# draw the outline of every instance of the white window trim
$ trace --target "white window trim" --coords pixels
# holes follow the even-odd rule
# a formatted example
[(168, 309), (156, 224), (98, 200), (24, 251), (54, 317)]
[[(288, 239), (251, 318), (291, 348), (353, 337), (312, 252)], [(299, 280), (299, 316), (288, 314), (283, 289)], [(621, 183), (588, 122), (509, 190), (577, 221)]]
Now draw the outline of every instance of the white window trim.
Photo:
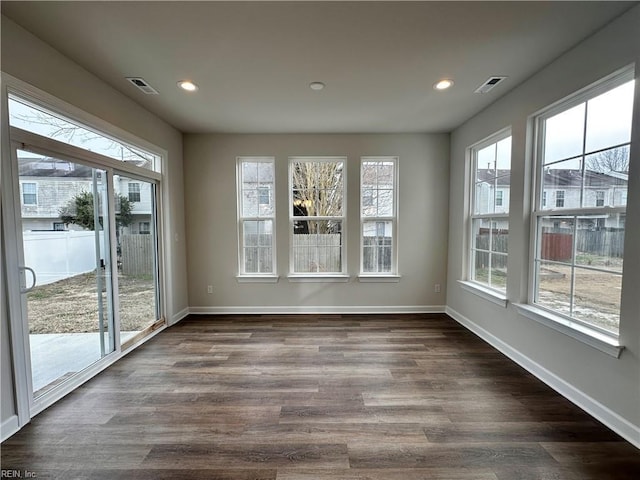
[(553, 329), (568, 336), (592, 347), (615, 358), (619, 358), (625, 347), (619, 343), (618, 339), (590, 328), (582, 324), (574, 322), (564, 317), (555, 314), (550, 311), (531, 304), (525, 304), (515, 303), (514, 306), (517, 312), (521, 315)]
[[(275, 157), (263, 156), (238, 156), (236, 160), (237, 176), (236, 174), (237, 206), (238, 264), (238, 272), (236, 279), (238, 283), (277, 283), (279, 279), (277, 271), (276, 244), (276, 206)], [(242, 180), (242, 166), (243, 162), (266, 163), (271, 163), (273, 167), (274, 180), (272, 188), (270, 188), (270, 198), (273, 202), (273, 214), (268, 217), (263, 216), (247, 217), (243, 217), (242, 212), (243, 203)], [(262, 220), (272, 220), (272, 272), (267, 273), (251, 272), (245, 272), (244, 243), (243, 221), (259, 221)]]
[[(512, 136), (512, 130), (510, 126), (502, 129), (474, 144), (469, 146), (466, 153), (467, 161), (468, 182), (466, 190), (468, 196), (467, 209), (467, 220), (468, 224), (466, 230), (465, 255), (467, 259), (465, 275), (465, 279), (458, 281), (462, 288), (487, 300), (502, 306), (506, 307), (507, 303), (506, 289), (504, 291), (487, 285), (472, 279), (474, 257), (473, 252), (474, 239), (473, 238), (473, 219), (509, 220), (510, 213), (501, 213), (474, 214), (475, 198), (475, 190), (476, 152), (488, 146), (501, 141)], [(508, 257), (508, 252), (504, 256)], [(511, 195), (507, 196), (510, 200)]]
[(488, 287), (478, 282), (465, 280), (458, 280), (459, 285), (466, 291), (471, 293), (502, 307), (506, 309), (508, 302), (506, 295), (499, 291)]
[[(359, 242), (360, 254), (359, 281), (364, 282), (398, 282), (401, 277), (398, 272), (398, 204), (399, 194), (398, 190), (399, 180), (399, 157), (395, 156), (366, 156), (360, 158), (360, 179), (359, 192), (360, 224), (360, 235)], [(364, 205), (362, 191), (362, 166), (364, 162), (393, 162), (393, 168), (394, 179), (393, 190), (393, 210), (391, 216), (378, 216), (366, 217), (362, 215)], [(392, 237), (391, 270), (388, 272), (364, 272), (364, 258), (363, 231), (365, 222), (391, 222), (392, 226)]]
[[(537, 245), (538, 219), (543, 216), (583, 214), (596, 213), (615, 213), (619, 211), (626, 211), (626, 207), (558, 208), (542, 208), (543, 187), (539, 165), (539, 152), (541, 152), (544, 132), (541, 126), (548, 118), (589, 100), (627, 82), (635, 79), (634, 66), (630, 65), (619, 70), (592, 85), (586, 87), (572, 95), (534, 113), (530, 118), (535, 137), (532, 156), (534, 171), (531, 193), (529, 279), (527, 304), (513, 304), (519, 314), (582, 342), (618, 359), (624, 347), (619, 341), (619, 335), (604, 331), (543, 307), (534, 303), (537, 287), (536, 269), (535, 264)], [(640, 98), (634, 98), (635, 106), (640, 102)]]
[[(22, 204), (26, 207), (32, 207), (38, 205), (39, 193), (39, 186), (37, 181), (30, 181), (24, 180), (26, 181), (20, 181), (20, 192), (21, 200)], [(24, 184), (33, 184), (35, 187), (35, 197), (36, 199), (34, 203), (24, 203), (24, 196), (25, 195), (24, 188)], [(30, 192), (26, 194), (32, 195)]]
[[(289, 272), (287, 277), (290, 282), (347, 282), (351, 279), (347, 271), (347, 203), (348, 199), (347, 194), (347, 156), (313, 156), (306, 155), (302, 156), (291, 156), (288, 160), (288, 198), (289, 232)], [(342, 193), (343, 197), (342, 208), (342, 216), (319, 217), (317, 216), (297, 217), (293, 215), (293, 200), (292, 170), (294, 162), (312, 162), (316, 163), (325, 162), (343, 162), (342, 181)], [(294, 222), (302, 219), (312, 221), (318, 221), (337, 220), (341, 221), (341, 272), (294, 272), (294, 253), (293, 249), (294, 239)]]

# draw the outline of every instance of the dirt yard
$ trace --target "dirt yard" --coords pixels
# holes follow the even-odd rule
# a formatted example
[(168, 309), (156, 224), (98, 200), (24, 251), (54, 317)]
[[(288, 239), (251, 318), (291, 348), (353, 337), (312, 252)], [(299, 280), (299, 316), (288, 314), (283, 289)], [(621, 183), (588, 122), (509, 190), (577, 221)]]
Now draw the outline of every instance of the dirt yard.
[[(575, 302), (573, 315), (577, 318), (594, 324), (610, 331), (618, 332), (622, 276), (608, 273), (581, 269), (576, 269), (574, 293)], [(539, 296), (539, 304), (569, 314), (569, 297), (571, 290), (571, 267), (554, 264), (542, 269)]]
[[(95, 272), (75, 276), (50, 284), (36, 287), (27, 294), (30, 333), (72, 333), (95, 332), (99, 331), (97, 285)], [(139, 331), (156, 321), (154, 281), (149, 277), (119, 275), (119, 292), (121, 331)], [(106, 294), (103, 286), (102, 296), (105, 306), (104, 318), (106, 326)]]

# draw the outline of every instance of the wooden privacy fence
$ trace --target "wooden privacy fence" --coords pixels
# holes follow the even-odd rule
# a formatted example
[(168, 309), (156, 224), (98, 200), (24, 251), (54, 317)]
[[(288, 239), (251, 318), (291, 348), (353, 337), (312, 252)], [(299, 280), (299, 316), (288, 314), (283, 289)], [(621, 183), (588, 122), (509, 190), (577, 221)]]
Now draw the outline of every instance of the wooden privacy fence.
[[(508, 231), (495, 229), (493, 231), (491, 251), (496, 252), (508, 252)], [(490, 230), (487, 228), (481, 228), (476, 236), (476, 249), (490, 251)], [(489, 253), (481, 251), (477, 251), (475, 257), (476, 268), (486, 268), (490, 267), (489, 262)], [(491, 261), (492, 263), (491, 268), (507, 268), (507, 257), (504, 255), (493, 255)]]
[[(624, 248), (624, 230), (594, 230), (578, 229), (576, 233), (576, 250), (580, 253), (619, 258), (623, 258)], [(541, 258), (554, 261), (568, 261), (572, 258), (573, 244), (573, 233), (547, 231), (542, 234), (541, 253)], [(492, 251), (497, 252), (508, 252), (508, 235), (499, 235), (494, 231)], [(489, 229), (480, 229), (480, 234), (476, 236), (476, 248), (480, 250), (489, 250)], [(489, 257), (488, 253), (476, 252), (476, 267), (486, 267)], [(506, 268), (507, 256), (493, 256), (492, 263), (494, 268)]]
[(153, 242), (153, 236), (148, 234), (126, 234), (121, 236), (120, 240), (121, 244), (121, 250), (122, 274), (139, 276), (146, 275), (153, 275), (155, 254)]
[(622, 258), (624, 254), (624, 230), (577, 230), (577, 251), (597, 255)]
[[(624, 253), (624, 231), (620, 230), (584, 230), (576, 230), (576, 249), (578, 253), (610, 257), (613, 258), (622, 258)], [(557, 261), (569, 261), (572, 257), (573, 241), (573, 237), (572, 233), (557, 233), (545, 232), (542, 237), (542, 258)]]
[(341, 234), (293, 234), (293, 241), (294, 272), (302, 273), (315, 272), (341, 272)]

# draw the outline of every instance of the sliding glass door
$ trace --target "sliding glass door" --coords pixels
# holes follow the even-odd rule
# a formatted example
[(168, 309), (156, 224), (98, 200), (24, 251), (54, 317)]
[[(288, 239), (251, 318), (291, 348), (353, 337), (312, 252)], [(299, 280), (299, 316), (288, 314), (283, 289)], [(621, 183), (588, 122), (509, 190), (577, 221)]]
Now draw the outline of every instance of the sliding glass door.
[(20, 424), (24, 424), (33, 416), (90, 378), (166, 323), (163, 312), (160, 282), (162, 268), (160, 234), (161, 156), (115, 137), (53, 110), (26, 94), (8, 92), (7, 96), (9, 124), (3, 132), (2, 179), (2, 202), (3, 260), (6, 264), (13, 361), (16, 372), (16, 402)]
[(159, 306), (156, 203), (157, 191), (156, 184), (152, 181), (116, 173), (114, 177), (114, 188), (116, 192), (116, 208), (121, 212), (116, 214), (116, 228), (118, 263), (118, 288), (120, 335), (123, 350), (127, 348), (151, 331), (158, 327), (160, 317)]
[(113, 322), (113, 288), (111, 270), (107, 171), (72, 161), (61, 156), (45, 156), (16, 149), (19, 178), (20, 215), (23, 259), (19, 268), (29, 333), (32, 387), (33, 397), (37, 398), (115, 350)]

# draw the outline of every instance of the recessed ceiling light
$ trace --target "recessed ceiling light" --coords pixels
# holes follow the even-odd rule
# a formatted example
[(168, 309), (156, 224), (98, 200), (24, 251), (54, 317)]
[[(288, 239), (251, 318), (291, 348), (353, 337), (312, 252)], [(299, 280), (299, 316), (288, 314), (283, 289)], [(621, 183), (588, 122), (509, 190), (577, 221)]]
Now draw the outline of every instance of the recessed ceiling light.
[(186, 91), (191, 92), (198, 90), (198, 86), (192, 82), (188, 80), (182, 80), (177, 83), (178, 87)]
[(453, 86), (454, 84), (453, 80), (449, 79), (442, 79), (433, 85), (433, 88), (437, 90), (445, 90)]
[(309, 84), (309, 87), (313, 90), (319, 91), (323, 89), (324, 89), (325, 85), (324, 83), (316, 81)]

